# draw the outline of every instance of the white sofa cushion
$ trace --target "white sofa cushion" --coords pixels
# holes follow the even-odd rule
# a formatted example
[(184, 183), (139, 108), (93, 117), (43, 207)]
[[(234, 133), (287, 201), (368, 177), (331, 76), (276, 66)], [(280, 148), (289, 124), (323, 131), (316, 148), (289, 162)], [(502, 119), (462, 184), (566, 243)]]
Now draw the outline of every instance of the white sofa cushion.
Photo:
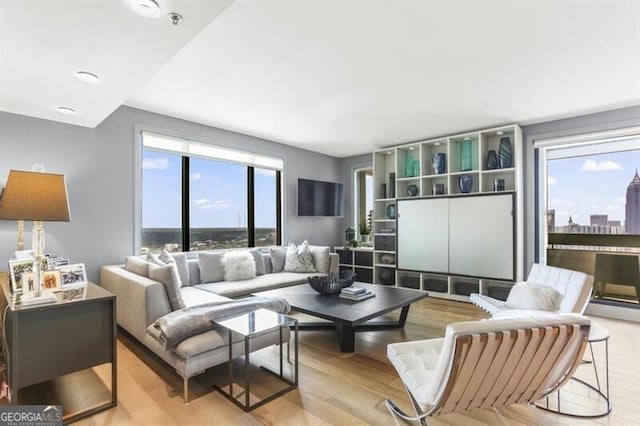
[(225, 281), (229, 281), (248, 280), (256, 277), (256, 264), (253, 255), (248, 251), (242, 250), (240, 251), (229, 251), (224, 254), (222, 261), (224, 268), (224, 277)]
[(202, 252), (198, 253), (198, 261), (200, 273), (200, 282), (203, 283), (218, 282), (224, 280), (224, 268), (222, 260), (225, 252), (219, 251), (221, 252)]
[(135, 256), (130, 256), (125, 259), (125, 269), (138, 275), (145, 277), (149, 277), (149, 262), (139, 257)]
[(300, 272), (298, 273), (312, 272), (316, 272), (313, 262), (313, 258), (310, 251), (308, 242), (306, 240), (298, 246), (291, 242), (287, 248), (286, 253), (284, 269), (285, 272)]
[(557, 311), (560, 303), (562, 299), (562, 295), (557, 291), (551, 287), (525, 282), (519, 282), (512, 287), (505, 304), (506, 309), (522, 309), (539, 310), (553, 312)]

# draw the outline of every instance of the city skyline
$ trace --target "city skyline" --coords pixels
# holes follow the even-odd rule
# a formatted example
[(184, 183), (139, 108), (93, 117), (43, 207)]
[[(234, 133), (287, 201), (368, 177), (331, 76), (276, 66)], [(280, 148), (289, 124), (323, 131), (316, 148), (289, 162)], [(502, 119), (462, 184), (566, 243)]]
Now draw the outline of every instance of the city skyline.
[(590, 215), (607, 215), (609, 221), (620, 221), (624, 226), (627, 188), (636, 174), (636, 169), (640, 167), (640, 150), (626, 151), (550, 160), (547, 163), (547, 210), (555, 210), (555, 227), (568, 225), (570, 216), (574, 223), (582, 225), (590, 225)]

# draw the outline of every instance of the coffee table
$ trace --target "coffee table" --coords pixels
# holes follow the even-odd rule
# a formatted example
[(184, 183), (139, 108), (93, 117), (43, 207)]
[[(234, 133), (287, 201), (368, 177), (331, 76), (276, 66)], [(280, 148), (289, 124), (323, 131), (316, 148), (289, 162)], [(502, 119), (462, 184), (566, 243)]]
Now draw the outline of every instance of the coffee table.
[[(256, 293), (261, 296), (277, 296), (285, 298), (289, 303), (293, 310), (330, 321), (331, 322), (308, 322), (299, 324), (299, 330), (322, 329), (337, 329), (341, 352), (355, 352), (355, 331), (366, 331), (404, 327), (411, 303), (424, 299), (429, 295), (425, 292), (417, 290), (387, 286), (362, 283), (353, 283), (358, 287), (364, 287), (374, 292), (377, 296), (361, 301), (353, 301), (341, 298), (337, 295), (322, 295), (313, 290), (308, 284), (304, 284)], [(383, 315), (398, 309), (402, 309), (398, 321), (391, 321), (378, 318)]]

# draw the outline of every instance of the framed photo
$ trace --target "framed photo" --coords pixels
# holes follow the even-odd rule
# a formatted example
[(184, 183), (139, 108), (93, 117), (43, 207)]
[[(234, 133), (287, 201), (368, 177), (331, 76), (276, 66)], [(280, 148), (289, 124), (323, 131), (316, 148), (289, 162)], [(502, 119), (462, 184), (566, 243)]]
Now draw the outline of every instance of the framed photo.
[[(11, 259), (9, 262), (9, 273), (11, 285), (11, 289), (13, 293), (21, 293), (23, 289), (23, 285), (22, 274), (27, 273), (33, 273), (33, 266), (35, 259)], [(46, 258), (42, 258), (41, 271), (45, 272), (48, 268), (48, 262)]]
[(34, 259), (35, 255), (33, 250), (23, 250), (21, 251), (17, 251), (14, 253), (15, 259), (19, 260), (23, 260)]
[[(60, 271), (53, 270), (51, 271), (42, 271), (42, 292), (54, 292), (62, 290), (61, 281), (61, 276)], [(34, 290), (34, 274), (30, 272), (26, 272), (28, 273), (23, 273), (22, 278), (23, 290), (30, 292)]]
[(62, 294), (64, 301), (81, 300), (86, 297), (87, 290), (87, 286), (86, 285), (80, 286), (73, 287), (63, 290)]
[(84, 263), (76, 263), (78, 264), (62, 265), (57, 268), (61, 275), (62, 288), (84, 285), (88, 282)]

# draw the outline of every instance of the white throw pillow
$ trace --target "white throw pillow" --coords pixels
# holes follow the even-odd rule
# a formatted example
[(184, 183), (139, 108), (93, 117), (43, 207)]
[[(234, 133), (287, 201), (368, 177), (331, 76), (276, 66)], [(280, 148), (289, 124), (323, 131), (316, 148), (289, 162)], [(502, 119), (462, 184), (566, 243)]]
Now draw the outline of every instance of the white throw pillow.
[(253, 256), (256, 267), (256, 274), (257, 276), (266, 274), (264, 259), (263, 258), (262, 252), (259, 248), (255, 248), (250, 250), (250, 252)]
[(316, 246), (310, 245), (309, 249), (311, 253), (316, 272), (328, 274), (330, 267), (330, 248), (326, 246)]
[(178, 267), (175, 261), (167, 251), (164, 257), (162, 252), (159, 256), (148, 251), (147, 256), (147, 260), (151, 265), (164, 266), (170, 266), (175, 269), (175, 273), (176, 277), (175, 283), (180, 289), (182, 286), (182, 280), (179, 272)]
[(232, 281), (252, 279), (256, 277), (256, 267), (253, 255), (248, 251), (243, 250), (239, 251), (229, 251), (225, 253), (222, 259), (222, 262), (224, 266), (224, 277), (225, 281)]
[(292, 241), (287, 248), (284, 269), (285, 272), (297, 272), (301, 273), (310, 272), (316, 272), (313, 262), (313, 260), (309, 246), (306, 240), (297, 247)]
[(149, 278), (158, 281), (164, 285), (171, 307), (173, 311), (185, 308), (185, 304), (180, 291), (180, 278), (175, 264), (171, 265), (160, 266), (155, 264), (149, 264)]
[(509, 309), (539, 310), (553, 312), (558, 310), (563, 297), (561, 293), (550, 287), (535, 284), (531, 284), (527, 282), (518, 282), (511, 290), (504, 306)]

